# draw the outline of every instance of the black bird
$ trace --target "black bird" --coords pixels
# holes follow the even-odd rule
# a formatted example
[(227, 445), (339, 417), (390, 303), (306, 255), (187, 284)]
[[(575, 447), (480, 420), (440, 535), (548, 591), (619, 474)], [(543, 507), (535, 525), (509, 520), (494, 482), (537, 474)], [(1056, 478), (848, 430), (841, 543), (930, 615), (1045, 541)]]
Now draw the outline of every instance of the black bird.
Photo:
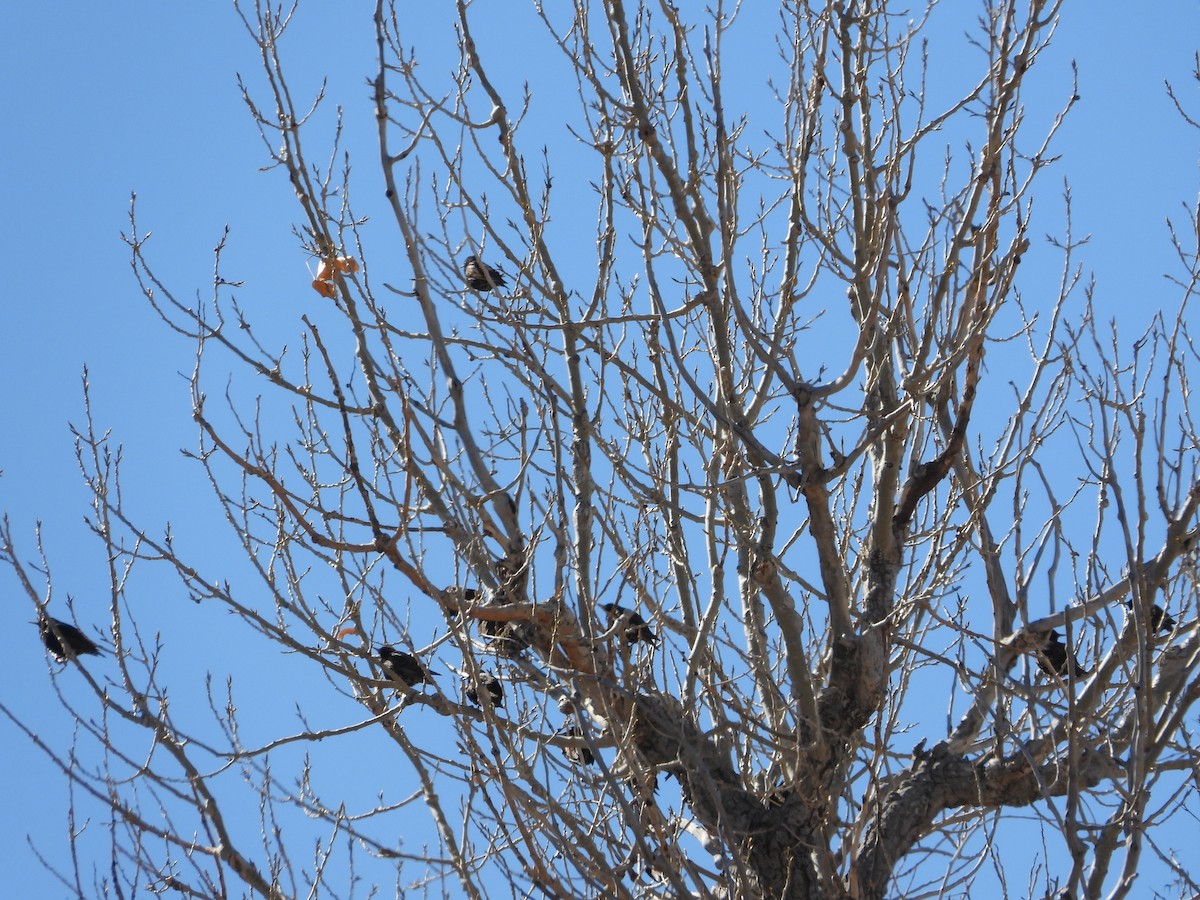
[(639, 613), (616, 604), (602, 604), (603, 608), (607, 610), (610, 620), (615, 622), (620, 619), (622, 625), (624, 639), (631, 644), (640, 641), (648, 643), (652, 645), (657, 643), (658, 637), (651, 627)]
[(499, 678), (487, 672), (480, 672), (476, 685), (468, 688), (466, 692), (467, 699), (476, 706), (480, 706), (479, 693), (479, 687), (483, 688), (490, 697), (493, 705), (497, 707), (504, 707), (504, 693), (502, 684)]
[(641, 778), (631, 774), (624, 779), (626, 785), (630, 790), (632, 798), (644, 804), (650, 803), (657, 794), (658, 788), (658, 780), (656, 772), (650, 771), (642, 774)]
[(1062, 642), (1062, 636), (1055, 630), (1051, 630), (1046, 643), (1038, 654), (1038, 665), (1049, 674), (1060, 676), (1066, 676), (1069, 672), (1076, 677), (1081, 677), (1089, 674), (1090, 670), (1082, 666), (1075, 657)]
[[(482, 599), (481, 592), (474, 588), (453, 585), (446, 588), (442, 592), (449, 601), (459, 601), (470, 604)], [(448, 622), (452, 622), (458, 618), (459, 610), (449, 605), (445, 605), (442, 610)]]
[(505, 277), (499, 270), (479, 260), (475, 255), (467, 256), (463, 269), (464, 278), (468, 287), (479, 292), (488, 292), (494, 289), (506, 286)]
[(82, 655), (101, 655), (101, 649), (74, 625), (41, 613), (38, 622), (40, 635), (45, 647), (56, 661), (64, 663), (69, 659)]
[[(1173, 631), (1177, 625), (1176, 620), (1172, 617), (1159, 605), (1152, 605), (1150, 616), (1151, 633), (1160, 631), (1167, 632)], [(1134, 601), (1130, 600), (1124, 604), (1132, 611), (1134, 607)]]
[[(564, 755), (571, 763), (586, 765), (592, 765), (595, 761), (593, 754), (586, 744), (563, 748)], [(559, 732), (565, 736), (575, 738), (582, 738), (583, 734), (580, 728), (576, 725), (571, 726)]]
[(382, 666), (389, 678), (405, 689), (410, 689), (417, 684), (430, 681), (429, 676), (439, 674), (431, 670), (426, 669), (423, 664), (412, 655), (395, 649), (389, 645), (381, 645), (376, 651), (381, 661)]

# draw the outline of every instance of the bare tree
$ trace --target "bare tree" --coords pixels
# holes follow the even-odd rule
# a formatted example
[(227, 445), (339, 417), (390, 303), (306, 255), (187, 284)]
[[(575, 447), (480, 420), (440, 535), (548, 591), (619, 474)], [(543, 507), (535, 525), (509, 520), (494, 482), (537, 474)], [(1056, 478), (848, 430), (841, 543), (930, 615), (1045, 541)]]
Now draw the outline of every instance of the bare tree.
[[(261, 1), (244, 20), (262, 54), (267, 93), (245, 92), (273, 166), (288, 176), (300, 211), (298, 243), (315, 262), (321, 313), (293, 312), (302, 352), (271, 348), (217, 261), (211, 296), (190, 306), (155, 272), (133, 215), (128, 240), (140, 288), (168, 327), (195, 342), (191, 403), (201, 434), (193, 453), (244, 553), (245, 574), (228, 580), (122, 504), (117, 454), (91, 416), (79, 430), (80, 461), (96, 499), (92, 527), (109, 552), (113, 675), (74, 660), (93, 692), (71, 707), (106, 764), (84, 770), (63, 747), (44, 746), (76, 787), (112, 810), (113, 894), (135, 887), (200, 897), (384, 896), (419, 880), (445, 896), (878, 898), (961, 894), (998, 877), (1013, 894), (1129, 895), (1145, 853), (1158, 855), (1190, 895), (1196, 874), (1153, 839), (1159, 826), (1194, 806), (1199, 758), (1186, 723), (1199, 692), (1195, 560), (1200, 474), (1188, 369), (1197, 363), (1185, 316), (1200, 274), (1195, 218), (1177, 236), (1179, 305), (1131, 340), (1095, 320), (1070, 230), (1033, 251), (1035, 187), (1043, 198), (1057, 130), (1075, 99), (1068, 84), (1059, 116), (1035, 130), (1021, 104), (1060, 13), (1052, 0), (983, 3), (970, 33), (976, 60), (950, 97), (926, 78), (936, 3), (913, 20), (883, 2), (780, 3), (768, 38), (749, 9), (578, 1), (503, 12), (528, 17), (527, 39), (559, 50), (540, 82), (575, 86), (573, 108), (539, 109), (539, 91), (510, 92), (500, 58), (526, 50), (497, 44), (466, 0), (456, 3), (457, 67), (444, 78), (408, 46), (404, 7), (380, 1), (375, 9), (377, 156), (331, 143), (285, 79), (282, 47), (291, 12)], [(147, 565), (169, 566), (189, 595), (321, 676), (291, 697), (301, 728), (246, 744), (234, 686), (210, 688), (211, 718), (178, 714), (160, 670), (162, 649), (142, 629), (128, 574)], [(308, 756), (332, 748), (409, 773), (416, 794), (355, 802), (320, 792)], [(1056, 864), (1013, 870), (1013, 810), (1057, 834)], [(752, 47), (773, 52), (774, 102), (752, 106), (736, 70)], [(2, 553), (40, 609), (49, 596), (5, 525)], [(433, 843), (397, 849), (418, 800), (425, 805)], [(376, 158), (387, 192), (381, 208), (352, 167)], [(330, 697), (359, 705), (356, 721), (330, 720)], [(1023, 295), (1020, 262), (1029, 253), (1043, 268)]]

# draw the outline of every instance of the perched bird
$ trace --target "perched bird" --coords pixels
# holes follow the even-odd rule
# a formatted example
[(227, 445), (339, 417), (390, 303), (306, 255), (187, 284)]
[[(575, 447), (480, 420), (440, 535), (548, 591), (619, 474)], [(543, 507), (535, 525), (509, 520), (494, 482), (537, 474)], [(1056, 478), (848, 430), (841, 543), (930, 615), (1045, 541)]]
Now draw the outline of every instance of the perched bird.
[[(1160, 631), (1167, 632), (1173, 631), (1177, 625), (1176, 620), (1171, 616), (1159, 605), (1152, 605), (1150, 616), (1151, 633)], [(1132, 611), (1134, 608), (1134, 601), (1130, 600), (1124, 604)]]
[(467, 286), (476, 291), (487, 292), (506, 285), (505, 276), (497, 269), (479, 260), (475, 255), (467, 256), (463, 269), (463, 273)]
[[(592, 765), (595, 761), (593, 754), (586, 744), (563, 748), (564, 755), (571, 763), (586, 765)], [(580, 728), (575, 724), (559, 732), (564, 736), (576, 738), (582, 738), (583, 734)]]
[(466, 694), (467, 699), (476, 706), (480, 706), (479, 693), (479, 688), (483, 688), (490, 697), (492, 704), (497, 707), (504, 707), (504, 691), (500, 679), (490, 673), (481, 671), (475, 686), (468, 687)]
[[(493, 620), (484, 618), (479, 623), (480, 633), (486, 638), (490, 649), (506, 657), (516, 659), (521, 658), (529, 647), (546, 644), (545, 638), (534, 623), (528, 619)], [(519, 561), (505, 559), (495, 560), (495, 571), (500, 585), (491, 592), (487, 606), (504, 606), (524, 597), (527, 589), (528, 561), (521, 557)]]
[(381, 661), (382, 666), (389, 678), (405, 689), (410, 689), (417, 684), (430, 681), (429, 676), (439, 674), (425, 668), (423, 664), (412, 655), (395, 649), (389, 645), (383, 645), (378, 647), (376, 651)]
[(657, 774), (653, 771), (643, 772), (640, 778), (630, 775), (623, 780), (630, 791), (632, 799), (645, 805), (652, 802), (658, 791), (658, 781)]
[(459, 610), (450, 604), (456, 602), (468, 604), (476, 603), (482, 599), (482, 593), (475, 588), (453, 585), (444, 589), (442, 592), (448, 605), (443, 605), (443, 612), (448, 622), (452, 622), (458, 618)]
[(45, 647), (56, 661), (64, 663), (69, 659), (85, 654), (98, 655), (102, 654), (100, 648), (74, 625), (62, 621), (41, 613), (38, 622), (40, 635)]
[(603, 604), (603, 608), (607, 610), (610, 620), (614, 622), (620, 620), (623, 628), (623, 635), (626, 641), (631, 644), (640, 641), (652, 644), (657, 643), (658, 638), (652, 628), (640, 614), (616, 604)]
[(1090, 670), (1082, 666), (1075, 657), (1062, 642), (1062, 637), (1056, 630), (1052, 630), (1038, 656), (1038, 665), (1049, 674), (1060, 676), (1066, 676), (1069, 672), (1076, 677), (1081, 677), (1089, 674)]

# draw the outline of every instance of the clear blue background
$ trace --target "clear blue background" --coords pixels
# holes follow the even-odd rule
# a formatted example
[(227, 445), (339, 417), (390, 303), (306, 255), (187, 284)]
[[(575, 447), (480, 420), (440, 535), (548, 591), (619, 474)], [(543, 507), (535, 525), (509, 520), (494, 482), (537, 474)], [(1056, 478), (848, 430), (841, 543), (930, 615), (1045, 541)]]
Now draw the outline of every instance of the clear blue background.
[[(178, 452), (197, 443), (186, 382), (193, 360), (188, 342), (164, 328), (139, 294), (120, 235), (128, 230), (130, 193), (138, 192), (140, 228), (155, 231), (148, 250), (156, 267), (183, 299), (209, 293), (213, 248), (230, 225), (227, 277), (249, 279), (239, 298), (259, 315), (276, 306), (284, 334), (323, 302), (308, 287), (307, 263), (290, 232), (296, 213), (290, 187), (278, 172), (261, 173), (265, 152), (237, 89), (236, 71), (259, 84), (258, 54), (231, 6), (219, 2), (70, 4), (8, 4), (0, 40), (0, 171), (5, 176), (2, 245), (7, 273), (0, 320), (0, 497), (25, 559), (34, 560), (33, 527), (40, 518), (55, 579), (55, 611), (72, 595), (82, 625), (102, 625), (108, 616), (103, 549), (82, 525), (90, 503), (77, 467), (68, 422), (82, 423), (81, 369), (89, 366), (95, 419), (124, 446), (125, 505), (145, 524), (171, 524), (194, 559), (227, 540), (199, 471)], [(1163, 219), (1186, 221), (1197, 191), (1199, 134), (1181, 124), (1163, 88), (1169, 78), (1193, 114), (1200, 114), (1200, 100), (1191, 71), (1200, 36), (1196, 3), (1157, 3), (1145, 11), (1120, 2), (1069, 3), (1051, 49), (1028, 80), (1024, 99), (1042, 119), (1061, 107), (1071, 90), (1070, 61), (1078, 61), (1081, 99), (1054, 148), (1065, 160), (1042, 178), (1033, 234), (1057, 231), (1062, 217), (1059, 187), (1067, 176), (1073, 192), (1075, 233), (1093, 235), (1080, 258), (1097, 279), (1097, 306), (1122, 322), (1131, 341), (1158, 307), (1174, 308), (1178, 295), (1162, 274), (1176, 271)], [(283, 48), (296, 97), (308, 97), (327, 74), (332, 98), (345, 106), (359, 198), (382, 189), (376, 166), (368, 79), (375, 68), (369, 4), (313, 2), (303, 6)], [(66, 863), (66, 782), (6, 720), (1, 726), (0, 794), (8, 807), (0, 822), (6, 896), (67, 896), (26, 848), (27, 836), (55, 864)], [(4, 702), (56, 746), (65, 746), (73, 727), (55, 701), (29, 604), (7, 570), (0, 577), (0, 626), (9, 639), (0, 662)], [(189, 603), (172, 581), (145, 570), (132, 586), (143, 605), (154, 604), (170, 650), (211, 655), (214, 674), (226, 672), (231, 657), (262, 669), (269, 685), (276, 661), (256, 662), (251, 639), (229, 636), (224, 615)], [(475, 30), (482, 51), (515, 80), (530, 78), (537, 101), (536, 61), (494, 3), (478, 4), (490, 27)], [(953, 79), (957, 63), (946, 47), (974, 56), (963, 40), (935, 47), (934, 76)], [(1046, 302), (1057, 294), (1056, 272), (1047, 268)], [(1031, 303), (1038, 291), (1026, 275), (1021, 285)], [(548, 144), (570, 140), (565, 131), (543, 136)], [(421, 20), (408, 40), (421, 51)], [(737, 77), (754, 80), (753, 58)], [(178, 687), (199, 699), (202, 684)], [(331, 719), (351, 721), (354, 713), (340, 709)]]

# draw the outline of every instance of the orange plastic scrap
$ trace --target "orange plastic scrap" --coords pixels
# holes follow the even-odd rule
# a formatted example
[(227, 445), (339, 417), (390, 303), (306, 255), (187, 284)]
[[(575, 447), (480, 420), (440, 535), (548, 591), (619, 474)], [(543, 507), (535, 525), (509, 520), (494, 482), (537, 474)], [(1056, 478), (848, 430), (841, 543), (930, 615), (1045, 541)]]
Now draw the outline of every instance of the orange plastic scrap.
[(336, 296), (335, 282), (344, 274), (357, 272), (359, 263), (352, 257), (331, 257), (322, 260), (318, 270), (316, 278), (312, 283), (313, 289), (323, 296), (331, 299)]
[(332, 282), (318, 279), (312, 281), (312, 288), (324, 297), (331, 299), (335, 298), (336, 294), (336, 290)]

